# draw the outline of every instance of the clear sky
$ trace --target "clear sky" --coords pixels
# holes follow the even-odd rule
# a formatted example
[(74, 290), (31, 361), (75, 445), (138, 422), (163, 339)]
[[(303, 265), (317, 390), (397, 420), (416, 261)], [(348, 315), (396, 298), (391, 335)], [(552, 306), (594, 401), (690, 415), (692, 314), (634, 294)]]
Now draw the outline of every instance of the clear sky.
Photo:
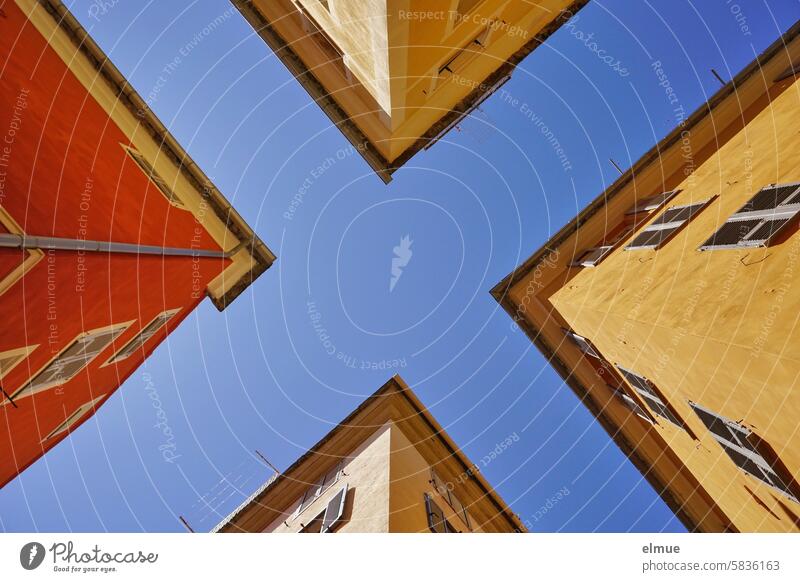
[[(673, 109), (651, 66), (659, 60), (688, 115), (720, 87), (710, 68), (728, 80), (800, 17), (799, 1), (596, 0), (522, 63), (511, 81), (467, 121), (430, 150), (415, 157), (385, 187), (227, 0), (164, 1), (76, 0), (66, 3), (189, 152), (280, 259), (222, 314), (206, 300), (89, 421), (0, 492), (0, 529), (7, 531), (182, 531), (177, 515), (184, 515), (197, 530), (208, 530), (271, 475), (253, 452), (260, 449), (280, 469), (288, 465), (398, 371), (514, 510), (534, 531), (684, 531), (682, 526), (495, 301), (488, 291), (619, 176), (608, 158), (627, 168), (675, 125)], [(412, 255), (392, 288), (393, 249), (408, 235)], [(485, 457), (510, 436), (513, 444), (487, 463)], [(563, 150), (561, 160), (542, 128), (548, 128)], [(594, 43), (615, 61), (608, 65), (593, 51)]]

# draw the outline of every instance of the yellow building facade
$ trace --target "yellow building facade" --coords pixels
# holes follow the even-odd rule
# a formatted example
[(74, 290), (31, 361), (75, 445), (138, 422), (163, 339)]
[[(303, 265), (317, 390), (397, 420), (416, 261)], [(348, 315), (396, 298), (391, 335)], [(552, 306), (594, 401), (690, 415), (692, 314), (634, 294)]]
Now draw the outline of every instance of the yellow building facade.
[(585, 0), (544, 0), (532, 3), (503, 0), (231, 0), (283, 63), (383, 180), (390, 181), (392, 173), (422, 149), (432, 145), (510, 78), (515, 66), (589, 1)]
[(215, 528), (215, 532), (312, 533), (395, 533), (516, 532), (525, 531), (525, 527), (447, 434), (400, 377), (395, 376), (284, 472), (277, 474)]
[[(492, 292), (688, 528), (694, 531), (800, 531), (800, 279), (800, 81), (800, 22), (640, 160)], [(669, 88), (667, 74), (656, 61), (652, 73)]]

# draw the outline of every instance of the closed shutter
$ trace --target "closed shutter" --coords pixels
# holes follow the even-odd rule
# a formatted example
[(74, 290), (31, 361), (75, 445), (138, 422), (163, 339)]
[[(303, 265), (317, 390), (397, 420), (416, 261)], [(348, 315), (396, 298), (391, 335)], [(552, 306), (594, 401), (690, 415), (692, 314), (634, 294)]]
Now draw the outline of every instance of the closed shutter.
[(91, 362), (119, 335), (127, 328), (129, 324), (123, 324), (100, 330), (88, 332), (77, 338), (63, 351), (43, 369), (39, 372), (24, 386), (15, 392), (13, 397), (27, 396), (45, 389), (68, 382), (86, 367)]
[(323, 520), (322, 529), (322, 533), (330, 533), (332, 529), (336, 526), (343, 516), (347, 492), (347, 485), (345, 484), (328, 503)]
[(72, 426), (82, 419), (99, 401), (106, 396), (102, 395), (80, 406), (61, 423), (54, 428), (41, 442), (43, 442), (69, 430)]

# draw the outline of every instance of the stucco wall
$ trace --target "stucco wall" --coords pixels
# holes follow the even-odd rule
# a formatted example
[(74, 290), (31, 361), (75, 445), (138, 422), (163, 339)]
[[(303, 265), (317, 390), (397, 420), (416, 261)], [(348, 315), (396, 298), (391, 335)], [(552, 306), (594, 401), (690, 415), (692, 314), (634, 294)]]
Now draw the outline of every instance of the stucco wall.
[[(796, 82), (753, 119), (678, 186), (682, 191), (669, 205), (689, 204), (718, 194), (718, 198), (660, 250), (627, 251), (619, 249), (595, 268), (582, 269), (549, 299), (573, 330), (591, 339), (609, 362), (621, 364), (651, 379), (669, 399), (683, 419), (700, 437), (699, 444), (668, 423), (656, 427), (741, 530), (797, 530), (791, 512), (800, 513), (800, 506), (740, 471), (725, 455), (687, 404), (690, 399), (732, 420), (742, 421), (770, 443), (796, 478), (800, 477), (800, 434), (797, 429), (800, 416), (800, 329), (796, 323), (799, 310), (800, 234), (795, 233), (786, 241), (767, 249), (697, 251), (699, 246), (764, 185), (800, 181), (800, 127), (797, 115), (800, 88)], [(760, 504), (745, 487), (757, 494)]]

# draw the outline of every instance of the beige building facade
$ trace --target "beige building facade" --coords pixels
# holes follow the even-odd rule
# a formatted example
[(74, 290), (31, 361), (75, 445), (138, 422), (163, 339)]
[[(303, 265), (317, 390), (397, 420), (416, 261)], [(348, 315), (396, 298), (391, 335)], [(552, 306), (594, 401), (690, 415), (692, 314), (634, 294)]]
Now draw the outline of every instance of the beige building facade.
[(311, 533), (420, 533), (518, 532), (526, 530), (521, 522), (446, 433), (399, 376), (395, 376), (284, 472), (277, 474), (215, 528), (216, 532)]
[(419, 151), (432, 145), (508, 80), (518, 64), (584, 5), (589, 0), (546, 0), (531, 2), (500, 0), (231, 0), (283, 63), (374, 170), (385, 181)]

